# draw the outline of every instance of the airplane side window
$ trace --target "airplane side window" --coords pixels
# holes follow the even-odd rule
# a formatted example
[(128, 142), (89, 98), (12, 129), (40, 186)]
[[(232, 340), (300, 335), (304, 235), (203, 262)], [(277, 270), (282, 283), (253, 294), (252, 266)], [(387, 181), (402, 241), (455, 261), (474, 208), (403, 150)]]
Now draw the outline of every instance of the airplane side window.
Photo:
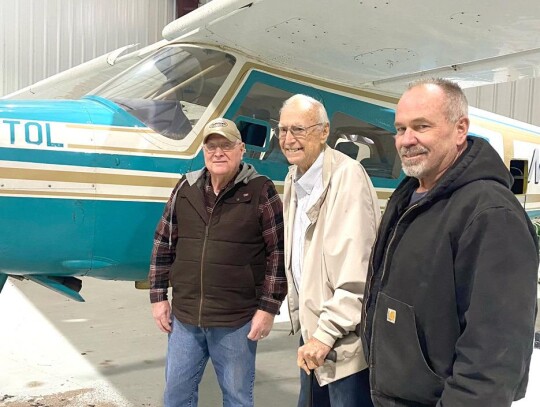
[(172, 45), (160, 49), (127, 71), (95, 90), (91, 94), (109, 99), (153, 130), (168, 138), (179, 140), (187, 136), (204, 112), (230, 72), (235, 62), (235, 58), (225, 52), (197, 47)]
[[(294, 94), (285, 90), (262, 83), (255, 83), (251, 88), (234, 114), (233, 121), (243, 116), (252, 118), (267, 123), (272, 130), (279, 122), (279, 112), (284, 101)], [(253, 132), (246, 128), (244, 132), (244, 141), (246, 144), (246, 156), (252, 158), (270, 162), (277, 162), (288, 165), (288, 163), (281, 151), (279, 144), (279, 140), (273, 129), (268, 140), (262, 137), (256, 130), (256, 126), (253, 126)]]
[(264, 147), (266, 142), (267, 134), (267, 126), (268, 122), (259, 123), (252, 118), (245, 118), (245, 116), (238, 116), (235, 120), (242, 137), (242, 141), (248, 146), (259, 147)]
[(401, 171), (401, 164), (396, 152), (394, 142), (393, 133), (360, 120), (357, 118), (341, 112), (336, 112), (331, 119), (331, 126), (330, 135), (328, 139), (328, 144), (337, 150), (360, 162), (371, 177), (375, 177), (391, 179), (397, 179)]
[[(378, 114), (383, 110), (372, 105), (368, 105), (333, 94), (307, 87), (302, 91), (296, 84), (292, 87), (289, 82), (267, 75), (255, 72), (254, 77), (260, 76), (260, 80), (254, 80), (239, 94), (237, 102), (233, 104), (233, 109), (228, 113), (233, 120), (241, 124), (243, 140), (246, 144), (246, 152), (244, 157), (269, 164), (278, 163), (288, 166), (288, 162), (281, 151), (278, 138), (274, 130), (269, 131), (266, 129), (274, 129), (279, 122), (279, 113), (284, 101), (296, 93), (308, 94), (322, 101), (330, 116), (331, 129), (327, 144), (361, 163), (370, 177), (391, 181), (398, 180), (401, 175), (401, 163), (395, 149), (393, 133), (363, 120), (356, 116), (356, 112), (370, 117)], [(388, 117), (378, 116), (373, 118), (385, 122)], [(345, 106), (347, 113), (340, 109)]]

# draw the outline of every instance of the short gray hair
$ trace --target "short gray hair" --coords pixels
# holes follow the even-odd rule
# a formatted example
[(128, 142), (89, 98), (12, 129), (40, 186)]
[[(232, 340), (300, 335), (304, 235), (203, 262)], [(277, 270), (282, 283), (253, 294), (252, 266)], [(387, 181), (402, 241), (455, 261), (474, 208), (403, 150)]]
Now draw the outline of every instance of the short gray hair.
[(280, 110), (280, 114), (283, 109), (293, 104), (298, 103), (306, 110), (316, 109), (318, 117), (318, 121), (325, 124), (329, 122), (328, 115), (324, 106), (321, 102), (309, 96), (302, 94), (296, 94), (285, 100)]
[(457, 83), (443, 78), (423, 78), (409, 84), (408, 89), (409, 90), (416, 87), (426, 85), (433, 85), (438, 86), (442, 90), (446, 97), (446, 117), (449, 123), (455, 123), (462, 117), (468, 117), (468, 101), (463, 91)]

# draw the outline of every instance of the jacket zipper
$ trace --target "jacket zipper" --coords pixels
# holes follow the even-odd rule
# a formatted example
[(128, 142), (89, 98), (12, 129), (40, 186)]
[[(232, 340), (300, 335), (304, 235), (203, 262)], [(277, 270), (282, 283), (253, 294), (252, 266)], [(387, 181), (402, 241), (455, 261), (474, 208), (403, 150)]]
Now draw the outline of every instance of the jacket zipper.
[[(405, 211), (405, 212), (398, 220), (395, 227), (390, 240), (388, 244), (383, 263), (381, 278), (380, 280), (382, 285), (386, 271), (390, 249), (395, 238), (400, 224), (407, 215), (414, 209), (419, 205), (415, 203)], [(367, 283), (367, 288), (366, 292), (369, 295), (363, 300), (368, 301), (370, 297), (371, 284), (373, 280), (375, 272), (373, 265), (373, 258), (374, 252), (372, 251), (370, 262), (371, 267), (374, 271)], [(373, 330), (370, 339), (369, 366), (370, 368), (374, 367), (371, 356), (373, 347)], [(367, 303), (366, 301), (366, 306), (363, 307), (364, 311), (363, 313), (364, 323), (363, 335), (365, 336), (366, 331), (367, 327)], [(375, 246), (378, 242), (378, 235), (375, 244)]]

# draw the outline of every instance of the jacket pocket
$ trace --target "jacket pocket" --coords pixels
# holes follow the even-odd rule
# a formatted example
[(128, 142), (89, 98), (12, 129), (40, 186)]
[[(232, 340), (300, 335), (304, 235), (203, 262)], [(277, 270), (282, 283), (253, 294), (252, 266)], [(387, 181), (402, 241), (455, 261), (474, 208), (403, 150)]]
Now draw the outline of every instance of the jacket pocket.
[(436, 374), (428, 365), (421, 349), (417, 333), (414, 308), (381, 292), (378, 296), (374, 320), (372, 351), (372, 361), (374, 365), (372, 373), (372, 385), (376, 393), (381, 393), (387, 396), (414, 401), (425, 404), (435, 404), (442, 394), (444, 379)]
[(222, 265), (217, 267), (207, 268), (206, 271), (204, 293), (205, 306), (210, 309), (215, 313), (247, 312), (253, 310), (257, 305), (256, 287), (252, 270), (250, 265), (240, 266), (234, 266)]

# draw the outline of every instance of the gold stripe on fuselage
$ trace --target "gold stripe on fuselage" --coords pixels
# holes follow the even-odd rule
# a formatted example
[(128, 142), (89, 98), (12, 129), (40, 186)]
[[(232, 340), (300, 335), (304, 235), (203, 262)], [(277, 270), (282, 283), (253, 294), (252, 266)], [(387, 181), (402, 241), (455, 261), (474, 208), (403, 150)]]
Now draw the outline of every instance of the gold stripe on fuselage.
[(60, 198), (58, 199), (83, 198), (105, 200), (118, 200), (141, 201), (166, 202), (169, 197), (161, 197), (137, 195), (127, 195), (105, 194), (89, 193), (57, 191), (52, 190), (50, 191), (30, 190), (0, 189), (0, 196), (14, 196), (37, 197)]
[(76, 144), (68, 144), (67, 147), (73, 149), (91, 150), (102, 151), (126, 152), (133, 153), (139, 153), (157, 156), (162, 155), (179, 156), (183, 155), (179, 151), (171, 150), (159, 150), (139, 149), (124, 147), (100, 146), (96, 146)]
[(175, 186), (179, 177), (170, 178), (151, 176), (116, 174), (107, 174), (92, 172), (82, 172), (38, 169), (12, 168), (2, 168), (2, 174), (4, 179), (12, 179), (36, 181), (66, 182), (75, 183), (101, 184), (148, 187), (160, 187), (171, 188)]

